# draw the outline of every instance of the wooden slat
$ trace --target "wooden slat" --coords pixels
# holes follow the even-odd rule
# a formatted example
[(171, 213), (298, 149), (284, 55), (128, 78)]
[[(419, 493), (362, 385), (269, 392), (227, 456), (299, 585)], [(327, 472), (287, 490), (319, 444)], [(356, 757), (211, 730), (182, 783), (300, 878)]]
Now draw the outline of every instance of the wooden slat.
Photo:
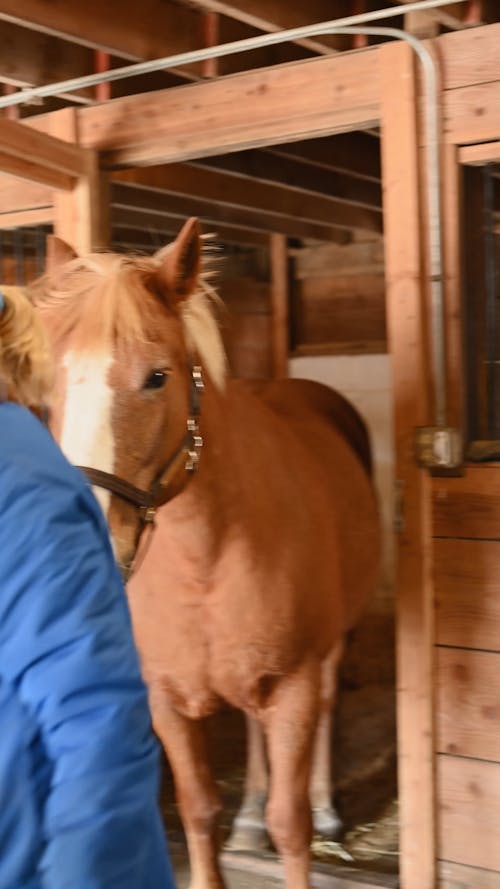
[(51, 223), (53, 218), (53, 207), (47, 207), (45, 208), (39, 208), (17, 211), (19, 212), (0, 213), (0, 229), (34, 226)]
[(344, 134), (339, 134), (333, 137), (300, 142), (288, 143), (272, 149), (273, 153), (279, 156), (290, 157), (306, 161), (324, 168), (343, 172), (379, 183), (381, 177), (380, 162), (380, 144), (378, 139), (366, 134), (352, 132)]
[[(366, 275), (384, 276), (384, 253), (383, 242), (382, 238), (374, 241), (341, 245), (323, 245), (291, 251), (294, 257), (294, 276), (296, 280), (318, 278), (329, 276), (332, 283), (338, 277)], [(335, 273), (335, 277), (332, 276), (332, 269)]]
[(500, 871), (485, 870), (484, 868), (472, 868), (451, 862), (442, 861), (439, 866), (440, 880), (440, 889), (497, 889), (500, 885)]
[[(102, 106), (79, 110), (81, 144), (108, 153), (106, 162), (112, 166), (150, 165), (195, 158), (279, 143), (287, 138), (302, 139), (370, 126), (377, 122), (379, 114), (378, 50), (368, 49), (360, 53), (334, 56), (282, 66), (139, 96), (117, 99)], [(251, 111), (251, 126), (249, 126), (249, 107)]]
[(359, 275), (348, 275), (336, 274), (335, 266), (331, 266), (333, 274), (328, 277), (313, 277), (296, 281), (293, 288), (295, 346), (329, 342), (334, 343), (361, 341), (366, 342), (384, 342), (386, 338), (385, 281), (383, 275), (363, 274), (361, 269)]
[(388, 330), (394, 385), (396, 456), (396, 478), (400, 481), (402, 496), (402, 531), (398, 540), (397, 601), (397, 707), (399, 748), (400, 836), (401, 885), (406, 889), (435, 889), (436, 864), (434, 787), (433, 690), (433, 613), (430, 549), (430, 502), (427, 476), (415, 463), (413, 446), (415, 426), (428, 423), (428, 394), (426, 384), (425, 322), (422, 311), (424, 291), (421, 275), (424, 255), (418, 149), (417, 90), (414, 53), (406, 44), (390, 44), (379, 48), (382, 83), (382, 165), (384, 184), (384, 216)]
[[(120, 227), (135, 228), (149, 233), (153, 242), (158, 243), (157, 235), (163, 232), (170, 233), (178, 233), (187, 216), (183, 215), (150, 213), (146, 210), (140, 210), (115, 207), (111, 207), (111, 220), (113, 227)], [(204, 231), (215, 234), (217, 239), (224, 242), (263, 247), (267, 247), (268, 237), (267, 233), (241, 227), (233, 227), (220, 223), (212, 224), (201, 221)]]
[(181, 217), (199, 216), (207, 222), (213, 224), (215, 231), (219, 224), (224, 225), (237, 226), (259, 232), (278, 232), (294, 238), (310, 238), (320, 241), (344, 241), (346, 236), (345, 230), (281, 214), (277, 212), (266, 212), (248, 207), (240, 207), (228, 205), (222, 206), (204, 199), (179, 195), (166, 196), (160, 192), (114, 182), (112, 186), (111, 194), (112, 206), (124, 209), (146, 210), (150, 213), (155, 213), (160, 216), (174, 214)]
[(433, 518), (433, 532), (436, 537), (479, 538), (494, 540), (500, 540), (500, 466), (493, 464), (466, 467), (464, 478), (444, 478), (434, 479), (432, 483)]
[(337, 227), (382, 232), (382, 212), (364, 207), (356, 207), (345, 201), (318, 194), (313, 194), (289, 187), (292, 183), (283, 184), (259, 181), (251, 177), (251, 166), (246, 177), (236, 176), (224, 171), (200, 168), (184, 164), (171, 164), (163, 166), (114, 172), (112, 180), (165, 193), (167, 204), (171, 195), (203, 200), (223, 206), (235, 206), (284, 215)]
[(474, 867), (496, 870), (500, 870), (500, 844), (498, 840), (498, 826), (500, 822), (500, 764), (443, 755), (437, 756), (437, 773), (439, 792), (439, 858)]
[(437, 751), (439, 752), (500, 762), (500, 653), (496, 653), (440, 647), (437, 652)]
[(271, 316), (267, 313), (233, 313), (223, 321), (222, 331), (230, 368), (233, 375), (240, 378), (268, 379), (273, 377), (271, 338)]
[(441, 539), (434, 542), (434, 568), (436, 607), (436, 638), (439, 644), (496, 651), (500, 649), (500, 573), (498, 569), (500, 562), (500, 542), (494, 541)]
[(5, 175), (0, 173), (0, 210), (5, 213), (9, 212), (17, 212), (21, 210), (30, 210), (38, 208), (45, 208), (51, 206), (53, 202), (53, 190), (46, 186), (31, 182), (27, 182), (11, 176)]
[(463, 146), (458, 150), (458, 159), (461, 164), (470, 165), (483, 165), (487, 163), (500, 163), (500, 141), (495, 141), (473, 145)]
[(338, 171), (325, 168), (319, 168), (310, 163), (270, 151), (254, 150), (211, 158), (198, 160), (197, 165), (219, 170), (232, 174), (233, 178), (241, 178), (255, 182), (279, 184), (292, 188), (306, 198), (310, 194), (317, 194), (346, 203), (381, 211), (381, 188), (379, 184), (358, 178)]

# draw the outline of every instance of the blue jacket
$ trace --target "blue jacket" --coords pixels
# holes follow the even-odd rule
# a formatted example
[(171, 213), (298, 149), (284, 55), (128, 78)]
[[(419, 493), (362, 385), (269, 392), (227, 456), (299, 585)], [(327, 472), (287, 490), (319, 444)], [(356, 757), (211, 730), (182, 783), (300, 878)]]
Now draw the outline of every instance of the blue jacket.
[(114, 562), (104, 519), (81, 474), (69, 465), (43, 426), (26, 409), (4, 402), (0, 406), (0, 889), (169, 889), (173, 884), (157, 801), (158, 785), (158, 748), (151, 729), (145, 689), (140, 676), (124, 592)]

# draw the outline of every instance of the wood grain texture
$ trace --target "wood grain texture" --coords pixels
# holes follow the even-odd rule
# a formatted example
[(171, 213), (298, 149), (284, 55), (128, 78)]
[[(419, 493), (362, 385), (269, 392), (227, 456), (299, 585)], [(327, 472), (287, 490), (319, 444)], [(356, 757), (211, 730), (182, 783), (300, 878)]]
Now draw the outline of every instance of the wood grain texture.
[(500, 764), (445, 755), (437, 755), (437, 777), (439, 796), (438, 828), (439, 832), (439, 857), (460, 864), (494, 870), (500, 870), (500, 844), (498, 840), (498, 826), (500, 822)]
[[(439, 647), (437, 655), (437, 751), (439, 752), (500, 762), (500, 653), (496, 653)], [(497, 645), (500, 649), (500, 637)]]
[(500, 540), (500, 466), (497, 464), (473, 465), (466, 466), (465, 475), (461, 478), (448, 478), (432, 479), (433, 525), (433, 534), (440, 537), (469, 538)]
[(434, 573), (436, 612), (436, 639), (439, 644), (494, 651), (500, 651), (500, 541), (440, 539), (434, 541)]

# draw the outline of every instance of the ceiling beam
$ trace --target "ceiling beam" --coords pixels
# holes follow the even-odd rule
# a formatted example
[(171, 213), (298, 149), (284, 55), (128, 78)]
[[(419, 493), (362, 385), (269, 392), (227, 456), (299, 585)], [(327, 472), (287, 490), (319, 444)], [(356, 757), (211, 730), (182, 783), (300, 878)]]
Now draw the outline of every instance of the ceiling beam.
[(379, 140), (371, 136), (357, 132), (338, 134), (333, 137), (289, 143), (270, 149), (272, 153), (282, 157), (289, 157), (313, 164), (326, 170), (331, 170), (379, 183), (381, 179), (380, 150)]
[(53, 190), (46, 186), (30, 182), (24, 181), (8, 175), (0, 173), (0, 213), (15, 212), (25, 210), (30, 210), (50, 207), (53, 203)]
[(382, 201), (381, 186), (377, 183), (364, 180), (326, 168), (320, 168), (301, 160), (263, 150), (254, 150), (211, 158), (197, 160), (193, 165), (219, 170), (255, 182), (279, 184), (307, 194), (316, 194), (332, 198), (345, 203), (380, 211)]
[[(235, 19), (261, 31), (270, 32), (298, 27), (318, 22), (328, 21), (348, 14), (345, 2), (328, 0), (310, 0), (306, 3), (301, 0), (245, 0), (232, 0), (228, 3), (221, 0), (189, 0), (189, 5), (206, 12), (212, 12)], [(332, 49), (345, 49), (347, 45), (345, 37), (332, 35), (306, 39), (299, 41), (300, 45), (319, 53), (331, 53)]]
[(53, 209), (50, 205), (50, 207), (30, 209), (10, 212), (0, 212), (0, 229), (3, 230), (11, 228), (31, 227), (51, 224), (53, 219)]
[(221, 225), (244, 228), (259, 232), (277, 232), (295, 238), (338, 242), (342, 243), (349, 239), (348, 231), (322, 224), (306, 221), (274, 212), (264, 212), (250, 208), (218, 205), (195, 197), (172, 195), (119, 183), (113, 183), (111, 193), (113, 206), (125, 209), (145, 210), (160, 215), (175, 215), (181, 217), (197, 216), (217, 228)]
[(131, 60), (149, 59), (200, 48), (199, 16), (194, 10), (159, 0), (144, 0), (140, 3), (125, 3), (121, 0), (74, 0), (70, 3), (65, 0), (51, 0), (50, 4), (42, 0), (23, 0), (22, 4), (17, 0), (0, 0), (0, 19), (71, 41), (88, 47), (105, 50)]
[(168, 166), (143, 168), (114, 172), (113, 180), (150, 189), (164, 194), (166, 203), (174, 196), (182, 196), (191, 199), (205, 201), (223, 208), (244, 208), (264, 214), (268, 213), (336, 227), (382, 232), (382, 211), (352, 205), (336, 199), (273, 183), (261, 181), (245, 176), (237, 176), (216, 170), (199, 168), (185, 164), (173, 164)]
[(86, 150), (58, 139), (20, 123), (5, 119), (0, 119), (0, 171), (56, 189), (72, 190), (78, 178), (86, 174)]
[(340, 54), (156, 92), (145, 95), (123, 98), (108, 104), (78, 110), (80, 143), (105, 153), (104, 162), (111, 167), (149, 165), (221, 154), (279, 143), (293, 134), (296, 139), (310, 138), (376, 125), (379, 116), (378, 55), (376, 48), (354, 53)]
[[(146, 210), (138, 210), (130, 208), (112, 207), (111, 216), (113, 231), (122, 229), (140, 231), (144, 234), (148, 233), (150, 242), (162, 247), (165, 238), (180, 231), (187, 216), (151, 213)], [(219, 223), (211, 225), (202, 220), (203, 229), (208, 232), (212, 231), (218, 239), (224, 242), (252, 246), (267, 246), (269, 238), (267, 233)]]

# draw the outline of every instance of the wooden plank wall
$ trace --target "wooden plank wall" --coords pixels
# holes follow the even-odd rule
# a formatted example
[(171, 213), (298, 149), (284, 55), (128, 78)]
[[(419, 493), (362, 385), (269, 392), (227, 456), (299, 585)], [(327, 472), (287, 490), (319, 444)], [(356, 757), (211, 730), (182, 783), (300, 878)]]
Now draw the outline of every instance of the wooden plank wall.
[(490, 889), (500, 886), (500, 844), (497, 837), (500, 820), (500, 464), (468, 466), (462, 479), (434, 479), (433, 484), (434, 555), (436, 622), (436, 769), (438, 793), (438, 847), (441, 864), (441, 886), (446, 889)]

